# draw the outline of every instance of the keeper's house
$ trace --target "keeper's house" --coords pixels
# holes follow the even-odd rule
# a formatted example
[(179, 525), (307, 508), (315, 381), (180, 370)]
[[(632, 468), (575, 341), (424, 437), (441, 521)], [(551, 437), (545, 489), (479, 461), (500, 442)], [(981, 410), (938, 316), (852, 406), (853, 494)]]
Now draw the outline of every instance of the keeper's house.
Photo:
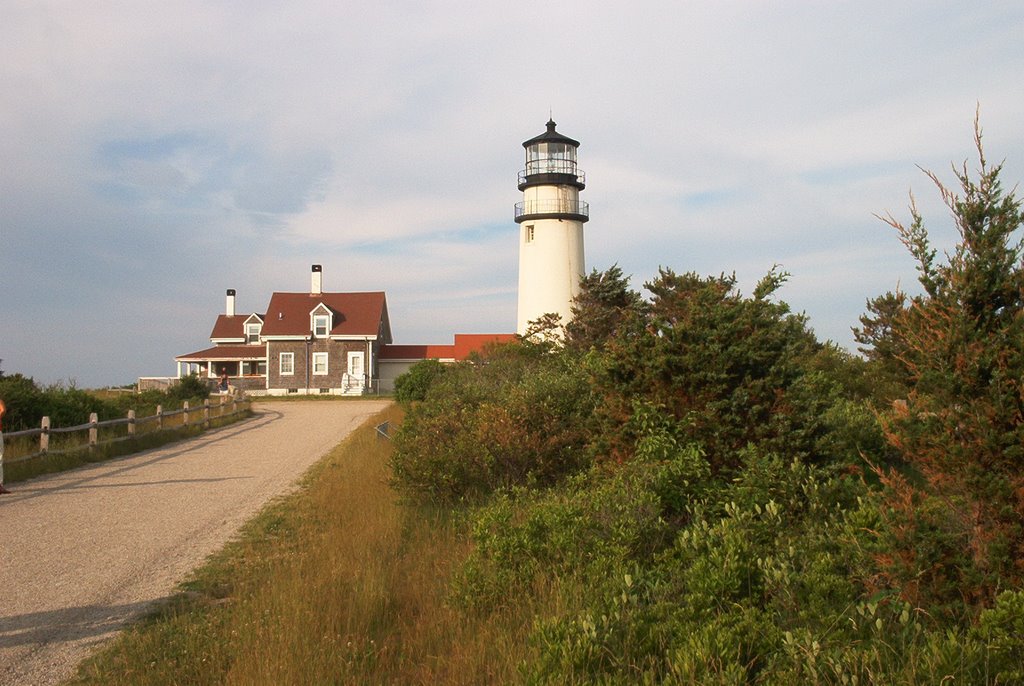
[(225, 313), (217, 317), (210, 338), (213, 347), (176, 357), (179, 378), (193, 372), (213, 382), (227, 375), (230, 387), (255, 395), (319, 394), (356, 395), (393, 391), (394, 379), (422, 359), (461, 360), (490, 343), (512, 340), (513, 334), (455, 335), (455, 345), (393, 345), (385, 292), (325, 293), (322, 289), (322, 267), (313, 264), (310, 291), (306, 293), (274, 292), (264, 313), (239, 314), (235, 312), (235, 290), (227, 290)]

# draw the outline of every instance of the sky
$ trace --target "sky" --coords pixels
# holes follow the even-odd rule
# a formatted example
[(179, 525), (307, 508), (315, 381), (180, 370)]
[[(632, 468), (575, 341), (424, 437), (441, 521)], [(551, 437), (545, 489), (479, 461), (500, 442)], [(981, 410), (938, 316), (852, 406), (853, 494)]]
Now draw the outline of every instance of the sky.
[(0, 10), (0, 369), (51, 383), (98, 387), (176, 373), (174, 356), (204, 349), (228, 288), (236, 288), (238, 312), (262, 312), (274, 291), (306, 291), (312, 264), (322, 264), (325, 291), (385, 291), (396, 343), (450, 343), (454, 333), (515, 331), (518, 228), (512, 219), (524, 141), (543, 132), (548, 116), (577, 141), (591, 217), (585, 228), (587, 270), (619, 265), (638, 290), (663, 267), (709, 275), (734, 273), (745, 294), (776, 263), (792, 275), (777, 296), (806, 316), (819, 338), (856, 350), (851, 333), (867, 300), (899, 286), (914, 293), (914, 263), (879, 214), (906, 220), (911, 191), (939, 250), (953, 249), (956, 232), (926, 169), (955, 186), (954, 167), (978, 168), (973, 136), (978, 111), (989, 162), (1003, 162), (1006, 188), (1024, 179), (1024, 4), (1016, 1), (646, 2), (433, 0), (429, 2), (207, 1), (1, 0)]

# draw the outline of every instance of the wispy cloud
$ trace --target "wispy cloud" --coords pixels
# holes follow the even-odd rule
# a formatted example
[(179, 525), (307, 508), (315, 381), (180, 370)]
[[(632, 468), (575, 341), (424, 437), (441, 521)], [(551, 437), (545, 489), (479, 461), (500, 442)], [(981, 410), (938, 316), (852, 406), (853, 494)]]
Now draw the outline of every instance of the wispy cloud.
[(1024, 10), (1016, 3), (862, 3), (650, 2), (641, 13), (633, 5), (521, 2), (513, 12), (477, 2), (342, 4), (324, 1), (251, 3), (12, 1), (5, 4), (0, 31), (0, 286), (0, 355), (6, 368), (50, 380), (73, 377), (83, 384), (124, 383), (139, 375), (171, 372), (173, 355), (202, 347), (227, 286), (239, 289), (239, 308), (260, 309), (273, 291), (305, 289), (310, 263), (323, 263), (327, 288), (387, 291), (395, 330), (404, 342), (447, 341), (454, 331), (508, 331), (514, 327), (517, 231), (511, 217), (524, 140), (540, 132), (550, 111), (564, 132), (580, 140), (592, 218), (585, 228), (589, 266), (618, 264), (640, 284), (662, 265), (707, 273), (732, 272), (750, 286), (775, 262), (794, 274), (782, 293), (798, 311), (806, 310), (819, 334), (846, 343), (866, 299), (914, 276), (894, 236), (872, 214), (904, 210), (911, 187), (942, 243), (954, 240), (945, 212), (917, 165), (939, 171), (971, 157), (971, 122), (978, 102), (992, 158), (1005, 158), (1008, 180), (1024, 179), (1024, 104), (1015, 85), (1023, 66)]

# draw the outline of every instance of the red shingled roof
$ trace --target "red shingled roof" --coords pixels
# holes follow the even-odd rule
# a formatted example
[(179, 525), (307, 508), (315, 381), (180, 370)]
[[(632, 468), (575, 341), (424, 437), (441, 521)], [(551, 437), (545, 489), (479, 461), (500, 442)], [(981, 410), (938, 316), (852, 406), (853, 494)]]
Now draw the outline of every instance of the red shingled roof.
[(211, 339), (238, 339), (245, 340), (245, 323), (251, 318), (255, 316), (262, 320), (263, 315), (256, 313), (251, 314), (246, 314), (229, 316), (224, 314), (219, 315), (210, 336)]
[(455, 350), (454, 345), (388, 345), (382, 347), (379, 355), (379, 359), (400, 360), (416, 360), (431, 359), (454, 360)]
[(455, 334), (453, 345), (388, 345), (381, 348), (379, 359), (402, 360), (415, 360), (430, 359), (462, 361), (468, 358), (471, 353), (483, 350), (487, 345), (508, 342), (515, 339), (515, 334)]
[(496, 344), (509, 342), (516, 339), (516, 334), (455, 334), (454, 338), (455, 360), (461, 360), (466, 359), (470, 353), (480, 351), (489, 344)]
[(310, 312), (322, 303), (333, 312), (333, 327), (330, 333), (336, 336), (375, 336), (381, 333), (382, 321), (385, 325), (383, 333), (386, 342), (391, 339), (388, 328), (385, 292), (345, 293), (323, 293), (319, 294), (275, 292), (271, 298), (261, 332), (263, 336), (309, 336), (311, 327)]
[(213, 329), (210, 335), (210, 339), (230, 339), (232, 338), (244, 340), (245, 336), (244, 327), (244, 322), (249, 318), (250, 314), (230, 316), (222, 314), (218, 316)]

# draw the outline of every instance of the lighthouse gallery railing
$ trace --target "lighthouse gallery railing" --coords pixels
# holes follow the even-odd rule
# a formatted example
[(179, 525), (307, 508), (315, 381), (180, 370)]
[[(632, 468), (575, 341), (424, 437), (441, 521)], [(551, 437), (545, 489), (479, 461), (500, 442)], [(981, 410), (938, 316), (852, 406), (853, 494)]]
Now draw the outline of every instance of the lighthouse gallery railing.
[(543, 199), (545, 200), (522, 201), (515, 204), (515, 218), (531, 215), (556, 215), (560, 214), (589, 217), (589, 204), (584, 201), (574, 201), (558, 199)]

